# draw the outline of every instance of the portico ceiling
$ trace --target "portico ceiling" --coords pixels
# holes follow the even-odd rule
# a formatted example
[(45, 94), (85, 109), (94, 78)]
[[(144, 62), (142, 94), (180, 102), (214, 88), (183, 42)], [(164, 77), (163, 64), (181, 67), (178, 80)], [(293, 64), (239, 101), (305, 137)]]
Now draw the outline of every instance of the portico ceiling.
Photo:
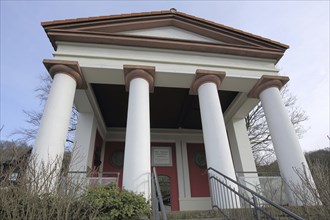
[[(162, 128), (173, 129), (177, 128), (194, 129), (202, 129), (201, 123), (199, 105), (198, 96), (189, 95), (189, 89), (183, 88), (175, 88), (155, 87), (154, 92), (150, 94), (150, 118), (151, 128)], [(111, 128), (122, 128), (126, 127), (128, 100), (128, 92), (126, 92), (124, 85), (92, 84), (92, 88), (104, 120), (106, 127)], [(223, 113), (227, 109), (238, 93), (229, 91), (219, 91), (219, 96)]]

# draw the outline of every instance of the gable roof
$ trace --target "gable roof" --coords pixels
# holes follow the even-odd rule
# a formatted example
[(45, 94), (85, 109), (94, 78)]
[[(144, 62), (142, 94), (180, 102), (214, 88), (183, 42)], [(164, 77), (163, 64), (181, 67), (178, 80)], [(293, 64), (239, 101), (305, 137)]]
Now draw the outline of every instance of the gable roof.
[[(283, 55), (288, 46), (284, 44), (259, 36), (210, 21), (190, 15), (172, 9), (167, 11), (160, 11), (104, 16), (83, 18), (42, 22), (41, 24), (46, 32), (55, 50), (57, 49), (56, 41), (63, 41), (104, 44), (157, 48), (182, 50), (235, 55), (264, 58), (275, 59), (277, 62)], [(161, 37), (157, 36), (148, 36), (129, 34), (125, 34), (125, 32), (136, 30), (144, 30), (170, 26), (200, 35), (215, 40), (214, 42)]]

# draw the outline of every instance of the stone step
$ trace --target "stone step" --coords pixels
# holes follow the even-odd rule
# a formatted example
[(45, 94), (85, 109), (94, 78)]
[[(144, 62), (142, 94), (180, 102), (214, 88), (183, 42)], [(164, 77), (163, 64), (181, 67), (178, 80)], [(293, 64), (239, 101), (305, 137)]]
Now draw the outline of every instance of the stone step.
[[(194, 218), (192, 219), (188, 219), (191, 220), (226, 220), (223, 218)], [(170, 218), (168, 219), (170, 220)]]
[(223, 216), (219, 211), (215, 210), (207, 210), (205, 211), (182, 211), (168, 212), (167, 215), (167, 219), (170, 220), (182, 220), (186, 219), (193, 220), (224, 220)]

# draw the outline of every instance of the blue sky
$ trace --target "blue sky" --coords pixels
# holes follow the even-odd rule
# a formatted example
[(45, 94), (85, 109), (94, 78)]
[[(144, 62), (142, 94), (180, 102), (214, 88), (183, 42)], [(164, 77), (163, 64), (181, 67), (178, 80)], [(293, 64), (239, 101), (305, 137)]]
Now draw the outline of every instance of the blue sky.
[(46, 58), (52, 58), (53, 49), (39, 22), (55, 20), (94, 16), (150, 11), (167, 10), (174, 7), (179, 11), (226, 25), (278, 41), (289, 45), (290, 48), (278, 64), (281, 75), (290, 76), (290, 91), (298, 97), (298, 106), (305, 110), (310, 118), (305, 124), (308, 131), (300, 142), (305, 151), (321, 148), (329, 147), (329, 141), (325, 135), (329, 135), (329, 14), (329, 1), (207, 1), (90, 1), (1, 1), (1, 67), (0, 126), (4, 125), (0, 138), (2, 140), (14, 138), (7, 136), (17, 128), (27, 126), (22, 110), (37, 110), (41, 108), (39, 101), (35, 96), (34, 90), (40, 82), (39, 75), (47, 73), (41, 61)]

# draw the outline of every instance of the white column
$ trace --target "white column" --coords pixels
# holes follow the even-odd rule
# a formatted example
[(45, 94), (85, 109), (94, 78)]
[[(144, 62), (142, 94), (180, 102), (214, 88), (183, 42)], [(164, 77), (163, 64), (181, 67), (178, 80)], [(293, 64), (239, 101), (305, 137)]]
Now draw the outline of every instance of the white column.
[[(197, 89), (199, 101), (202, 125), (205, 148), (206, 158), (208, 167), (211, 167), (232, 179), (236, 181), (236, 177), (231, 153), (222, 111), (218, 93), (218, 89), (226, 73), (203, 70), (197, 70), (195, 80), (191, 88), (190, 93), (195, 94)], [(214, 197), (215, 192), (212, 192), (212, 197), (213, 203), (223, 208), (237, 208), (240, 206), (238, 197), (234, 198), (236, 195), (228, 195), (228, 190), (222, 189), (217, 189), (221, 191), (219, 196), (225, 199), (227, 203), (222, 202), (219, 197)], [(215, 185), (211, 188), (219, 186)], [(216, 201), (215, 198), (218, 198)]]
[(213, 82), (207, 82), (198, 87), (198, 92), (203, 132), (205, 147), (207, 162), (208, 167), (212, 167), (217, 170), (231, 178), (236, 179), (232, 158), (228, 141), (227, 134), (224, 121), (219, 98), (218, 94), (217, 85)]
[(176, 165), (177, 171), (178, 186), (179, 196), (179, 201), (180, 203), (180, 199), (185, 197), (185, 189), (184, 172), (183, 163), (182, 146), (182, 141), (176, 140), (176, 148), (175, 146), (176, 154), (176, 161), (177, 167)]
[[(296, 184), (294, 185), (300, 185), (301, 181), (296, 172), (295, 169), (299, 169), (301, 173), (306, 168), (308, 172), (308, 165), (306, 161), (293, 126), (287, 112), (283, 102), (278, 87), (271, 87), (265, 89), (261, 91), (259, 96), (264, 110), (267, 122), (269, 128), (277, 159), (281, 174), (281, 175), (288, 185)], [(291, 202), (294, 202), (294, 196), (290, 190)], [(310, 175), (309, 171), (307, 175)]]
[[(127, 121), (125, 145), (123, 176), (123, 188), (139, 193), (144, 194), (147, 199), (150, 199), (151, 181), (150, 173), (151, 175), (150, 152), (150, 127), (149, 92), (150, 81), (144, 77), (150, 76), (147, 72), (141, 69), (133, 70), (130, 69), (130, 71), (126, 77), (129, 89), (129, 95), (128, 108)], [(127, 69), (127, 65), (123, 67)]]
[(69, 122), (76, 88), (85, 88), (85, 83), (81, 76), (79, 64), (77, 62), (53, 60), (44, 60), (44, 64), (53, 78), (52, 84), (44, 110), (35, 142), (32, 153), (33, 159), (30, 164), (36, 173), (30, 173), (32, 181), (36, 181), (32, 185), (35, 189), (33, 190), (52, 191), (56, 185), (59, 172), (62, 164), (62, 160), (64, 152), (64, 148), (67, 136)]
[(72, 157), (70, 167), (70, 171), (82, 171), (86, 172), (92, 169), (93, 152), (94, 154), (93, 149), (95, 140), (96, 130), (96, 121), (94, 113), (79, 113), (78, 123), (76, 128), (74, 145), (72, 153)]
[(36, 155), (37, 160), (41, 162), (42, 161), (45, 163), (52, 162), (56, 159), (59, 159), (60, 163), (63, 156), (64, 150), (64, 146), (66, 141), (69, 123), (73, 102), (75, 92), (77, 83), (75, 79), (65, 73), (57, 73), (54, 77), (48, 98), (45, 106), (43, 115), (41, 120), (39, 129), (36, 138), (33, 150), (33, 155)]

